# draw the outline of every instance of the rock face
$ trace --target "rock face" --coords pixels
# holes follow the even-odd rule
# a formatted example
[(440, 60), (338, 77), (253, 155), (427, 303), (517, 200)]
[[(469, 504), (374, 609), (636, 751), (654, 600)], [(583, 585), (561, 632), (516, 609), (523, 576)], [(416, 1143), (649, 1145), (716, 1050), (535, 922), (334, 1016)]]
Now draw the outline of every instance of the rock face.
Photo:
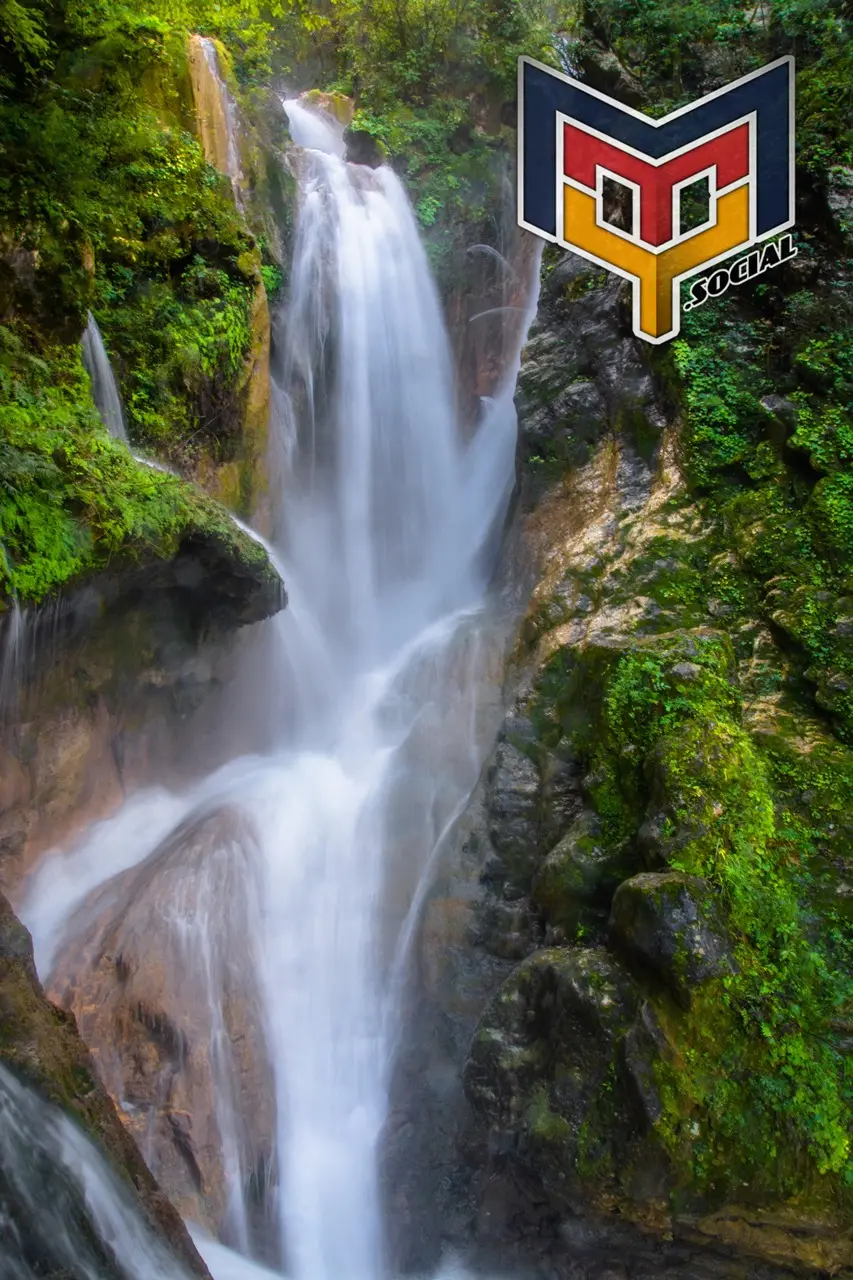
[[(781, 651), (757, 620), (730, 635), (725, 621), (734, 558), (713, 552), (708, 522), (683, 485), (669, 385), (632, 338), (623, 287), (573, 257), (547, 250), (539, 312), (526, 348), (519, 385), (522, 537), (538, 574), (508, 678), (509, 709), (499, 739), (424, 913), (419, 961), (420, 994), (398, 1092), (413, 1101), (394, 1110), (385, 1153), (394, 1260), (414, 1271), (435, 1265), (437, 1237), (483, 1266), (538, 1260), (547, 1273), (583, 1277), (712, 1277), (846, 1274), (853, 1264), (853, 1240), (838, 1211), (832, 1179), (809, 1180), (809, 1208), (785, 1191), (766, 1160), (760, 1107), (751, 1099), (750, 1065), (761, 1052), (734, 1011), (757, 965), (753, 930), (787, 908), (765, 896), (775, 874), (773, 790), (757, 745), (772, 742), (797, 776), (812, 749), (828, 761), (838, 755), (823, 726), (793, 706)], [(731, 1125), (709, 1103), (714, 1080), (728, 1081), (737, 1102)], [(841, 857), (846, 825), (827, 833)]]
[(111, 879), (82, 904), (69, 921), (65, 941), (56, 958), (50, 994), (75, 1016), (103, 1081), (162, 1188), (183, 1215), (226, 1237), (239, 1226), (229, 1215), (228, 1183), (245, 1186), (271, 1163), (275, 1092), (264, 1040), (264, 1021), (252, 941), (258, 925), (261, 892), (256, 846), (249, 821), (228, 808), (191, 820), (142, 864)]
[(520, 334), (527, 319), (541, 247), (536, 237), (516, 227), (514, 197), (508, 175), (493, 178), (498, 198), (502, 197), (499, 242), (505, 250), (502, 254), (489, 245), (471, 244), (469, 235), (463, 245), (457, 246), (453, 284), (446, 292), (445, 309), (455, 357), (462, 419), (470, 423), (478, 419), (482, 397), (494, 396), (517, 349)]
[[(268, 528), (266, 468), (271, 393), (270, 374), (270, 348), (271, 330), (269, 305), (260, 268), (259, 254), (254, 265), (255, 285), (249, 321), (250, 343), (234, 391), (240, 418), (240, 436), (233, 459), (226, 462), (215, 456), (201, 457), (196, 478), (214, 496), (234, 509), (243, 510), (248, 495), (251, 510), (263, 527)], [(218, 43), (193, 33), (186, 44), (196, 124), (206, 160), (230, 180), (238, 209), (243, 209), (260, 195), (252, 189), (251, 180), (257, 167), (253, 153), (258, 142), (249, 138), (241, 127), (240, 113), (223, 74), (225, 51)], [(246, 209), (247, 214), (265, 222), (271, 211)]]
[[(167, 1241), (174, 1255), (194, 1274), (208, 1278), (208, 1273), (174, 1207), (157, 1186), (132, 1138), (122, 1126), (110, 1099), (99, 1080), (93, 1060), (78, 1033), (73, 1016), (61, 1011), (48, 1001), (37, 978), (29, 934), (15, 917), (6, 899), (0, 896), (0, 1063), (71, 1115), (107, 1156), (115, 1173), (123, 1180), (144, 1219)], [(38, 1222), (33, 1222), (27, 1204), (14, 1196), (7, 1184), (2, 1189), (7, 1211), (11, 1212), (13, 1229), (30, 1241), (33, 1264), (46, 1266), (46, 1274), (53, 1274), (49, 1241), (44, 1240)], [(114, 1265), (103, 1258), (104, 1276), (120, 1276)]]
[[(235, 528), (242, 550), (218, 538), (199, 536), (185, 541), (172, 558), (105, 574), (55, 606), (17, 619), (7, 613), (7, 627), (20, 629), (4, 679), (5, 706), (0, 711), (0, 886), (12, 894), (42, 851), (117, 807), (129, 785), (193, 777), (210, 761), (213, 766), (229, 756), (240, 736), (236, 718), (225, 713), (221, 697), (234, 660), (238, 628), (273, 615), (285, 603), (284, 587), (262, 548)], [(231, 729), (215, 737), (209, 731), (224, 713)]]
[(517, 397), (521, 426), (522, 458), (561, 466), (585, 464), (607, 431), (634, 435), (645, 444), (660, 435), (665, 419), (645, 356), (626, 334), (626, 313), (630, 303), (624, 284), (574, 254), (565, 254), (556, 262), (546, 262), (538, 313), (528, 337)]

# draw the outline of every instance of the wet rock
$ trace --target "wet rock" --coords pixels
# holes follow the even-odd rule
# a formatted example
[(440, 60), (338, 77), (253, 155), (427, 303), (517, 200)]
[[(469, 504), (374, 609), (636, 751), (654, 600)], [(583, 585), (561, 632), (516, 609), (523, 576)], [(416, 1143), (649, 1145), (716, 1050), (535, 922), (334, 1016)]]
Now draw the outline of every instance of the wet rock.
[[(94, 1062), (78, 1032), (74, 1018), (48, 1001), (35, 972), (30, 934), (16, 918), (7, 900), (0, 894), (0, 1063), (37, 1089), (42, 1096), (72, 1116), (107, 1157), (113, 1168), (122, 1176), (141, 1213), (182, 1262), (195, 1274), (207, 1278), (208, 1273), (175, 1209), (156, 1184), (130, 1134), (123, 1128), (114, 1106), (98, 1078)], [(38, 1226), (27, 1219), (27, 1207), (7, 1198), (7, 1212), (11, 1206), (12, 1221), (22, 1234), (38, 1236)]]
[[(533, 760), (511, 741), (504, 739), (497, 748), (490, 772), (487, 805), (492, 844), (501, 858), (495, 869), (516, 868), (516, 881), (523, 881), (525, 870), (529, 871), (531, 859), (535, 857), (539, 839), (539, 772)], [(492, 867), (488, 872), (492, 879)]]
[(588, 380), (582, 380), (560, 389), (550, 404), (533, 409), (525, 420), (525, 438), (531, 450), (554, 451), (567, 462), (584, 461), (606, 428), (608, 419), (607, 404), (596, 384)]
[(638, 1006), (637, 988), (618, 962), (602, 950), (549, 949), (535, 954), (518, 966), (487, 1005), (476, 1029), (464, 1071), (465, 1094), (491, 1135), (491, 1142), (536, 1170), (550, 1192), (568, 1197), (577, 1186), (591, 1125), (595, 1130), (602, 1160), (630, 1123), (616, 1098), (601, 1131), (595, 1113), (608, 1072), (613, 1069), (618, 1045), (630, 1027)]
[(384, 163), (387, 157), (387, 152), (382, 142), (364, 130), (356, 129), (350, 127), (345, 130), (344, 139), (346, 146), (346, 158), (348, 162), (367, 166), (371, 168), (377, 168)]
[(657, 439), (665, 421), (658, 400), (657, 391), (643, 352), (631, 333), (630, 314), (621, 281), (612, 279), (575, 254), (565, 254), (543, 280), (540, 308), (525, 349), (516, 400), (521, 428), (523, 455), (565, 465), (582, 465), (588, 461), (596, 445), (609, 430), (627, 433), (637, 439)]
[(534, 899), (550, 923), (565, 929), (567, 937), (572, 938), (590, 906), (607, 907), (618, 885), (633, 868), (631, 850), (624, 842), (614, 847), (601, 838), (601, 823), (592, 811), (586, 810), (577, 817), (568, 831), (546, 857), (537, 874), (533, 887)]
[(536, 742), (532, 726), (520, 705), (506, 720), (487, 770), (484, 794), (484, 811), (488, 849), (482, 860), (482, 880), (495, 895), (511, 902), (519, 901), (529, 893), (533, 877), (544, 854), (570, 822), (578, 806), (577, 783), (573, 763), (542, 751)]
[(66, 941), (55, 961), (51, 988), (64, 1007), (73, 1012), (97, 1062), (98, 1071), (160, 1183), (182, 1214), (218, 1233), (227, 1227), (227, 1166), (232, 1179), (247, 1181), (261, 1160), (269, 1160), (274, 1121), (274, 1087), (264, 1037), (264, 1015), (258, 988), (252, 938), (258, 919), (260, 892), (257, 851), (250, 823), (235, 810), (226, 809), (189, 820), (141, 865), (114, 877), (88, 898), (69, 921)]
[[(22, 661), (14, 671), (11, 700), (0, 708), (0, 888), (12, 895), (39, 856), (88, 823), (115, 811), (131, 786), (183, 783), (223, 763), (247, 743), (270, 701), (268, 689), (259, 708), (257, 691), (243, 689), (233, 702), (228, 688), (239, 647), (263, 644), (266, 638), (243, 626), (270, 616), (284, 604), (284, 589), (264, 550), (221, 513), (227, 529), (183, 541), (171, 559), (114, 568), (86, 582), (54, 605), (23, 616)], [(9, 614), (0, 613), (0, 650), (6, 642)]]
[(659, 873), (641, 873), (622, 883), (616, 891), (611, 909), (610, 928), (616, 945), (652, 969), (683, 1005), (689, 1006), (692, 990), (706, 981), (734, 971), (731, 946), (718, 898), (705, 880), (676, 871)]

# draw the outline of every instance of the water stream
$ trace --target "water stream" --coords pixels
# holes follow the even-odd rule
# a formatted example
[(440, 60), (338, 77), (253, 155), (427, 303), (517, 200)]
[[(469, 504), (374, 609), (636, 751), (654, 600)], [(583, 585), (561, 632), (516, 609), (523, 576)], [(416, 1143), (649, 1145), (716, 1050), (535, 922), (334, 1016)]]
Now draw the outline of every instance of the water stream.
[(108, 355), (98, 325), (90, 311), (81, 343), (83, 361), (91, 381), (93, 399), (104, 424), (111, 436), (128, 444), (121, 399)]
[(222, 75), (217, 50), (213, 41), (208, 38), (202, 38), (201, 43), (208, 68), (215, 86), (225, 126), (225, 136), (224, 171), (230, 180), (235, 201), (239, 209), (243, 207), (241, 186), (243, 178), (240, 157), (237, 108)]
[[(242, 1096), (222, 1015), (223, 948), (254, 970), (275, 1096), (269, 1210), (282, 1271), (296, 1280), (377, 1280), (385, 1271), (377, 1163), (401, 1014), (408, 954), (431, 869), (474, 787), (499, 721), (496, 687), (507, 623), (488, 591), (513, 481), (516, 422), (512, 398), (517, 365), (467, 441), (456, 422), (451, 354), (437, 294), (406, 194), (390, 168), (372, 170), (343, 161), (340, 126), (297, 102), (286, 102), (301, 192), (290, 301), (277, 326), (275, 479), (282, 493), (273, 550), (289, 590), (289, 607), (269, 624), (268, 666), (251, 673), (275, 726), (270, 749), (232, 762), (185, 793), (163, 789), (134, 794), (117, 814), (45, 860), (32, 879), (21, 915), (33, 934), (39, 973), (48, 978), (61, 951), (91, 936), (93, 892), (117, 910), (133, 867), (169, 867), (169, 904), (149, 945), (169, 955), (170, 937), (181, 937), (204, 976), (221, 1153), (231, 1193), (223, 1237), (243, 1254), (251, 1251), (246, 1193), (250, 1160), (247, 1137), (257, 1100)], [(176, 830), (224, 806), (244, 816), (251, 837), (218, 880), (182, 860)], [(205, 1253), (217, 1279), (252, 1274), (222, 1245), (209, 1244)], [(239, 863), (252, 886), (235, 905), (227, 877)]]

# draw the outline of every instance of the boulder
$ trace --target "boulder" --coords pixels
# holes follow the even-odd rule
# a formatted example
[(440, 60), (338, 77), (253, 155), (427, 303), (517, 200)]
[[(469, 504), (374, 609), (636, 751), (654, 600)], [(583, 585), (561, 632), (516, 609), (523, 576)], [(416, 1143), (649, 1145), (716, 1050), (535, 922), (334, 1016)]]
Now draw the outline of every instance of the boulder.
[(705, 880), (675, 870), (658, 873), (642, 873), (623, 882), (615, 892), (610, 919), (610, 928), (615, 944), (634, 959), (648, 966), (669, 988), (680, 1004), (689, 1006), (694, 987), (734, 971), (732, 948), (717, 895)]
[(240, 813), (227, 807), (189, 820), (142, 864), (114, 877), (92, 894), (69, 920), (66, 943), (56, 958), (51, 987), (57, 999), (76, 1016), (106, 1086), (163, 1187), (182, 1214), (218, 1233), (228, 1229), (229, 1182), (249, 1184), (254, 1172), (271, 1159), (275, 1093), (264, 1035), (264, 1020), (252, 939), (258, 924), (260, 889), (257, 850), (251, 826)]
[(552, 948), (535, 953), (515, 969), (486, 1007), (476, 1029), (464, 1070), (465, 1091), (480, 1121), (487, 1127), (492, 1156), (510, 1157), (535, 1170), (549, 1194), (562, 1198), (594, 1197), (594, 1187), (585, 1182), (618, 1165), (638, 1126), (622, 1092), (612, 1089), (613, 1072), (621, 1073), (620, 1047), (636, 1016), (640, 997), (633, 980), (619, 962), (603, 950)]
[(387, 158), (387, 150), (381, 140), (376, 138), (365, 130), (348, 127), (344, 133), (344, 141), (346, 145), (346, 158), (349, 163), (365, 165), (371, 168), (377, 168), (384, 163)]
[(538, 871), (533, 886), (533, 897), (549, 923), (565, 930), (568, 937), (573, 937), (582, 921), (588, 916), (590, 908), (607, 908), (618, 885), (633, 870), (631, 850), (625, 842), (614, 846), (601, 838), (601, 822), (592, 810), (584, 810), (575, 820), (569, 829), (547, 856)]

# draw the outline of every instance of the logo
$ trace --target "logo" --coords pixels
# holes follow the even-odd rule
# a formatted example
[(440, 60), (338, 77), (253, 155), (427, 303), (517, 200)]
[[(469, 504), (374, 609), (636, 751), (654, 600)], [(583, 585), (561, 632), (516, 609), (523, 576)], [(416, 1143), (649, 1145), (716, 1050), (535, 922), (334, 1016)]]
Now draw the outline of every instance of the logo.
[[(519, 59), (519, 225), (633, 282), (633, 327), (635, 336), (659, 345), (680, 332), (680, 283), (794, 226), (794, 58), (782, 58), (656, 121), (577, 81), (524, 56)], [(618, 228), (605, 219), (604, 190), (606, 178), (630, 189), (632, 210), (629, 229)], [(708, 219), (687, 231), (681, 232), (681, 205), (685, 190), (702, 179), (708, 181)], [(709, 275), (704, 294), (696, 281), (690, 296), (694, 306), (759, 273), (750, 256), (748, 267)], [(789, 243), (771, 260), (758, 261), (762, 271), (797, 253)]]

